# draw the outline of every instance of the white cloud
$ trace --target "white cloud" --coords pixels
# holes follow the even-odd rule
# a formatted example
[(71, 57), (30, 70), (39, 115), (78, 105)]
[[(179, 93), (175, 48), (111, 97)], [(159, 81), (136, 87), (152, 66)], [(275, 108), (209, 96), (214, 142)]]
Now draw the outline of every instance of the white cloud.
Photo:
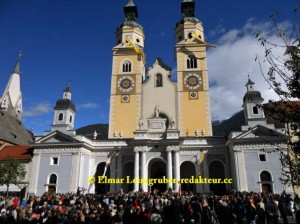
[(96, 103), (88, 102), (90, 103), (85, 103), (77, 105), (77, 109), (94, 109), (99, 107), (100, 106)]
[[(270, 90), (268, 84), (263, 78), (258, 62), (254, 60), (258, 54), (261, 60), (264, 58), (264, 49), (255, 37), (256, 33), (261, 32), (266, 35), (275, 43), (283, 43), (281, 39), (277, 36), (271, 23), (256, 23), (254, 19), (249, 19), (244, 27), (227, 31), (219, 38), (217, 48), (208, 50), (208, 66), (210, 83), (212, 84), (210, 89), (212, 116), (213, 120), (220, 119), (224, 119), (229, 117), (242, 109), (243, 97), (246, 91), (245, 85), (248, 79), (248, 73), (250, 76), (251, 80), (255, 82), (255, 89), (261, 92), (266, 103), (270, 99), (278, 99), (278, 96), (274, 92)], [(283, 48), (273, 48), (273, 53), (276, 55), (283, 55)], [(280, 27), (288, 29), (290, 25), (288, 22), (279, 23)], [(262, 71), (266, 74), (268, 67), (268, 63), (262, 63)]]
[(39, 103), (34, 106), (30, 108), (28, 109), (30, 110), (24, 110), (23, 112), (23, 116), (26, 117), (33, 117), (38, 116), (51, 112), (52, 108), (50, 104), (48, 103)]

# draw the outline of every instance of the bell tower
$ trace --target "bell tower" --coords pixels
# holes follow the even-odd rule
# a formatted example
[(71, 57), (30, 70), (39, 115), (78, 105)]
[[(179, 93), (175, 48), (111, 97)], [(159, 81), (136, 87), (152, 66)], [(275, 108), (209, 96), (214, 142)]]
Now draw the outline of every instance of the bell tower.
[(182, 18), (176, 25), (176, 31), (175, 58), (177, 65), (177, 74), (178, 86), (177, 90), (178, 104), (178, 123), (181, 136), (193, 136), (197, 130), (201, 131), (202, 135), (208, 136), (212, 135), (211, 119), (210, 102), (206, 52), (208, 46), (212, 46), (204, 41), (204, 31), (201, 21), (195, 17), (195, 4), (194, 0), (182, 0), (181, 7)]
[(133, 131), (137, 129), (139, 118), (141, 115), (141, 87), (142, 83), (145, 78), (145, 71), (144, 36), (143, 27), (135, 21), (138, 17), (138, 12), (137, 7), (132, 0), (129, 0), (128, 4), (124, 7), (125, 21), (117, 28), (116, 35), (116, 45), (113, 49), (112, 72), (111, 84), (110, 105), (109, 136), (109, 138), (133, 138)]

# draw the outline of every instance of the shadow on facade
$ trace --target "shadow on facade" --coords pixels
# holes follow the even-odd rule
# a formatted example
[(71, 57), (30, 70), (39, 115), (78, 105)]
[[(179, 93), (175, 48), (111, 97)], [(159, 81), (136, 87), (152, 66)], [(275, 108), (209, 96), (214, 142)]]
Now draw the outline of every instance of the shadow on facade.
[[(218, 178), (224, 179), (225, 177), (225, 168), (223, 164), (219, 161), (214, 161), (209, 164), (209, 178), (213, 178), (220, 179)], [(222, 195), (226, 194), (226, 185), (224, 184), (210, 184), (210, 191), (217, 195)]]
[[(103, 175), (106, 163), (104, 162), (98, 163), (95, 175), (96, 180), (95, 185), (95, 192), (98, 194), (103, 194), (109, 191), (110, 189), (110, 184), (104, 184), (98, 183), (98, 177)], [(108, 166), (106, 171), (105, 176), (108, 178), (110, 178), (110, 166)]]
[[(164, 161), (157, 159), (153, 159), (149, 164), (150, 169), (149, 170), (149, 178), (158, 179), (162, 179), (164, 175), (165, 177), (166, 175), (166, 165)], [(165, 192), (167, 189), (167, 184), (160, 183), (155, 183), (150, 187), (151, 189), (151, 191), (158, 192)]]
[[(193, 175), (196, 179), (196, 174), (195, 167), (193, 163), (189, 161), (185, 161), (187, 162), (183, 162), (180, 167), (180, 178), (186, 178), (190, 179)], [(181, 191), (194, 192), (196, 192), (196, 185), (191, 183), (182, 183), (181, 186)]]

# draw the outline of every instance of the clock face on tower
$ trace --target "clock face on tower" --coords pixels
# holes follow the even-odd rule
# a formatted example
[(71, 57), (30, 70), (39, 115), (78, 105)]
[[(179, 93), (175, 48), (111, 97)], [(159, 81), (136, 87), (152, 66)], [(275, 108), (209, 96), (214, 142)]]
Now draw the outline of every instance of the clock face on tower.
[(128, 92), (132, 90), (134, 86), (134, 79), (132, 77), (128, 76), (125, 76), (121, 77), (118, 81), (118, 86), (119, 90), (121, 90), (123, 92)]
[(184, 83), (185, 87), (191, 90), (194, 90), (199, 88), (201, 84), (201, 78), (198, 74), (194, 73), (189, 73), (191, 74), (186, 75), (184, 79)]

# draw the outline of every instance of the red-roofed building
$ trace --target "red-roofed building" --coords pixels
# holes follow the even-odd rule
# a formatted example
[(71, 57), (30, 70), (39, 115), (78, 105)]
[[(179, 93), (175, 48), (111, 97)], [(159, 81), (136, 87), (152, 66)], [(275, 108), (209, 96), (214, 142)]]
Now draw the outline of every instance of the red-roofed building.
[[(5, 163), (6, 160), (10, 157), (17, 159), (19, 161), (25, 166), (26, 174), (25, 178), (19, 186), (12, 184), (9, 187), (9, 192), (12, 193), (17, 193), (21, 196), (23, 197), (27, 195), (29, 182), (30, 182), (32, 165), (33, 151), (33, 147), (26, 145), (22, 145), (24, 146), (7, 146), (0, 150), (0, 163)], [(6, 192), (6, 186), (2, 185), (4, 186), (0, 186), (0, 192)]]

